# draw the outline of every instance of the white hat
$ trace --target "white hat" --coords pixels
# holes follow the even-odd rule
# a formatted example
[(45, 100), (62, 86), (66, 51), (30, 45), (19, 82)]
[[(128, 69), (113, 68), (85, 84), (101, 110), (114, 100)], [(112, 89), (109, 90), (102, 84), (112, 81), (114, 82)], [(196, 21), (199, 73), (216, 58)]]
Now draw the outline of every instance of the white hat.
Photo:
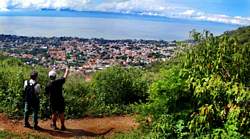
[(48, 75), (50, 76), (48, 77), (56, 77), (56, 71), (55, 70), (51, 70)]

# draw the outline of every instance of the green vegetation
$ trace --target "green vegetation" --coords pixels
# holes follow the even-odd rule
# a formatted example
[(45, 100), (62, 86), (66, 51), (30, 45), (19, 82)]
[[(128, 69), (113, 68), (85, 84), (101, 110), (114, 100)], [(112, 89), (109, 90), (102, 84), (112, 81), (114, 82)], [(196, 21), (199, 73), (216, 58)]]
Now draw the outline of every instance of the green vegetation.
[(7, 138), (16, 138), (17, 139), (18, 137), (18, 135), (8, 132), (4, 131), (0, 131), (0, 139)]
[(50, 139), (50, 137), (46, 137), (37, 135), (31, 134), (26, 133), (21, 135), (13, 133), (6, 131), (0, 131), (0, 139)]
[(154, 82), (150, 87), (149, 102), (140, 106), (139, 111), (142, 116), (145, 120), (142, 120), (144, 133), (147, 132), (150, 138), (243, 138), (249, 136), (250, 117), (249, 112), (249, 103), (250, 99), (249, 82), (250, 76), (248, 75), (250, 68), (250, 45), (241, 45), (236, 41), (238, 40), (226, 35), (219, 37), (213, 37), (213, 35), (208, 32), (204, 32), (204, 34), (196, 33), (193, 34), (198, 42), (195, 47), (186, 47), (183, 52), (176, 58), (179, 60), (179, 64), (174, 64), (169, 68), (163, 68), (160, 73), (161, 79)]
[[(85, 82), (83, 78), (78, 75), (74, 75), (70, 76), (66, 83), (64, 87), (64, 93), (66, 106), (65, 113), (67, 118), (78, 118), (87, 115), (102, 116), (106, 115), (130, 113), (132, 108), (130, 106), (131, 104), (138, 103), (142, 101), (145, 101), (146, 97), (147, 85), (146, 81), (142, 79), (143, 72), (139, 70), (134, 68), (124, 69), (120, 67), (113, 67), (96, 73), (92, 81), (90, 82)], [(14, 58), (10, 58), (1, 56), (0, 67), (1, 65), (0, 72), (0, 112), (6, 113), (9, 117), (16, 118), (21, 118), (23, 114), (23, 84), (25, 80), (29, 79), (29, 74), (33, 69), (39, 72), (39, 77), (38, 81), (42, 86), (42, 91), (40, 95), (40, 117), (43, 118), (50, 116), (48, 109), (48, 99), (45, 95), (44, 88), (48, 81), (49, 80), (47, 76), (48, 70), (44, 68), (40, 67), (34, 67), (32, 68), (23, 64), (21, 61)]]
[(94, 76), (92, 82), (92, 86), (94, 98), (94, 102), (95, 102), (91, 109), (95, 110), (99, 115), (105, 113), (115, 114), (119, 114), (126, 113), (130, 111), (128, 105), (140, 102), (145, 102), (145, 101), (147, 97), (146, 91), (147, 93), (147, 86), (148, 86), (146, 81), (142, 79), (143, 73), (143, 72), (138, 69), (132, 68), (125, 69), (121, 67), (114, 67), (101, 71), (97, 72)]
[[(13, 58), (7, 58), (1, 55), (0, 60), (1, 58), (0, 64), (1, 68), (0, 69), (0, 81), (1, 79), (0, 86), (0, 111), (7, 113), (9, 116), (18, 118), (22, 114), (23, 110), (23, 85), (25, 78), (29, 77), (29, 73), (30, 73), (32, 69), (28, 66), (24, 66), (21, 61)], [(36, 67), (40, 74), (39, 79), (42, 85), (46, 83), (46, 78), (47, 70), (40, 67)], [(41, 103), (42, 105), (46, 102), (42, 101)], [(44, 95), (41, 95), (42, 98), (44, 98)]]
[[(118, 134), (116, 138), (217, 138), (246, 138), (250, 137), (250, 56), (250, 50), (249, 27), (245, 27), (232, 32), (228, 32), (221, 36), (215, 37), (210, 33), (206, 31), (203, 33), (192, 32), (191, 34), (196, 42), (196, 46), (183, 45), (180, 50), (173, 59), (164, 63), (159, 63), (148, 67), (143, 70), (132, 68), (112, 67), (96, 73), (93, 77), (92, 81), (86, 82), (78, 76), (71, 76), (65, 87), (66, 109), (66, 116), (75, 118), (87, 115), (101, 116), (106, 115), (134, 113), (138, 114), (138, 120), (141, 124), (141, 128), (129, 134)], [(22, 114), (21, 99), (22, 88), (24, 79), (27, 78), (31, 68), (26, 66), (16, 59), (1, 57), (0, 70), (0, 110), (12, 116), (19, 116)], [(39, 67), (37, 69), (41, 75), (39, 79), (40, 83), (44, 84), (47, 79), (47, 70)], [(42, 106), (46, 106), (46, 98), (42, 96)], [(46, 110), (42, 108), (42, 113)]]
[(250, 45), (250, 39), (249, 41), (250, 37), (249, 39), (250, 33), (250, 26), (244, 26), (246, 27), (241, 27), (238, 29), (233, 31), (229, 31), (225, 33), (226, 35), (236, 38), (239, 42), (241, 44), (246, 45)]
[(146, 138), (146, 135), (141, 132), (142, 131), (136, 130), (135, 131), (128, 133), (118, 133), (111, 137), (111, 139), (137, 139)]

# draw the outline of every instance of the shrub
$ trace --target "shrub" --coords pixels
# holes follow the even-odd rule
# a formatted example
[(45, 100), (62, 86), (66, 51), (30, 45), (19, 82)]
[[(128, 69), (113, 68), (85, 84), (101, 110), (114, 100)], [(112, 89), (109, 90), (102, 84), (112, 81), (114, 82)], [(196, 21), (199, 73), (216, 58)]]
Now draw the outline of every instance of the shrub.
[(186, 47), (184, 51), (177, 57), (179, 60), (179, 64), (170, 68), (170, 69), (163, 68), (160, 75), (162, 78), (154, 82), (150, 87), (149, 102), (140, 106), (138, 112), (140, 112), (143, 117), (141, 120), (144, 127), (143, 129), (148, 132), (151, 138), (245, 138), (249, 137), (250, 117), (249, 112), (250, 100), (249, 81), (250, 77), (248, 73), (250, 68), (249, 65), (249, 58), (250, 47), (247, 45), (240, 45), (237, 43), (237, 39), (231, 38), (227, 36), (215, 37), (208, 32), (204, 32), (204, 34), (198, 33), (194, 33), (196, 40), (198, 41), (194, 47)]
[[(18, 60), (11, 58), (6, 58), (2, 60), (1, 59), (0, 64), (2, 68), (0, 68), (0, 97), (0, 111), (7, 113), (10, 117), (19, 117), (23, 115), (23, 108), (24, 104), (23, 100), (24, 82), (28, 78), (30, 73), (31, 73), (32, 68), (29, 67), (24, 65)], [(36, 70), (39, 71), (39, 78), (38, 80), (41, 85), (45, 84), (46, 80), (45, 75), (46, 77), (47, 71), (44, 69), (39, 67), (35, 67)], [(44, 101), (44, 96), (43, 87), (45, 86), (42, 86), (41, 99), (41, 105), (43, 105)], [(44, 111), (43, 106), (41, 110), (42, 111)]]
[[(132, 107), (129, 106), (135, 102), (146, 101), (147, 82), (141, 78), (143, 78), (143, 72), (138, 69), (132, 68), (126, 69), (119, 67), (115, 67), (102, 71), (98, 72), (95, 76), (93, 82), (85, 82), (81, 76), (75, 75), (70, 75), (64, 86), (64, 94), (66, 106), (65, 109), (65, 116), (68, 118), (78, 118), (90, 114), (99, 115), (108, 114), (106, 115), (128, 113), (132, 112)], [(47, 118), (50, 116), (49, 105), (49, 101), (45, 93), (45, 87), (49, 80), (48, 75), (48, 69), (39, 67), (31, 67), (23, 64), (18, 60), (14, 58), (1, 57), (0, 66), (1, 66), (0, 71), (0, 112), (4, 112), (13, 118), (18, 118), (23, 116), (23, 107), (24, 109), (23, 97), (22, 97), (24, 88), (23, 87), (25, 80), (29, 79), (30, 72), (34, 69), (39, 73), (39, 77), (38, 81), (41, 85), (40, 102), (40, 118)]]
[(89, 84), (90, 83), (85, 82), (82, 76), (78, 75), (73, 75), (68, 78), (64, 87), (64, 91), (65, 101), (66, 107), (65, 114), (67, 117), (76, 118), (82, 117), (86, 112), (88, 109), (89, 101), (88, 96), (90, 91)]
[[(49, 80), (47, 75), (48, 71), (47, 69), (39, 67), (32, 68), (23, 64), (19, 60), (13, 59), (15, 58), (2, 57), (0, 64), (1, 68), (0, 69), (0, 112), (4, 112), (10, 117), (15, 118), (19, 118), (23, 116), (24, 103), (23, 100), (24, 81), (28, 79), (30, 73), (34, 68), (39, 73), (38, 77), (38, 81), (41, 85), (40, 102), (40, 117), (43, 118), (50, 116), (49, 108), (49, 104), (47, 96), (45, 96), (45, 87)], [(89, 90), (88, 84), (84, 82), (84, 80), (77, 76), (71, 76), (63, 87), (65, 88), (64, 92), (66, 107), (65, 113), (67, 118), (73, 118), (80, 117), (84, 115), (87, 108), (87, 94)]]
[(124, 110), (123, 108), (130, 104), (141, 102), (145, 102), (147, 97), (147, 83), (144, 79), (143, 81), (142, 78), (143, 72), (139, 69), (134, 68), (130, 68), (126, 69), (121, 67), (113, 67), (97, 72), (94, 77), (93, 79), (93, 83), (92, 85), (95, 96), (92, 97), (96, 98), (94, 100), (94, 105), (103, 108), (101, 105), (102, 105), (107, 108), (111, 109), (115, 108), (115, 107), (119, 109)]

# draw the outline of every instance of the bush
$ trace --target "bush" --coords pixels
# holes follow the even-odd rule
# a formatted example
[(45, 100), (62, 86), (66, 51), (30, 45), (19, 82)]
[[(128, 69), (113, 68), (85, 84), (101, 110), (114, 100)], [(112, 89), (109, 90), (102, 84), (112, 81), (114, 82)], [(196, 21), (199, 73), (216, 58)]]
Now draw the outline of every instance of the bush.
[(249, 137), (250, 127), (250, 116), (249, 112), (250, 108), (249, 71), (250, 56), (249, 58), (250, 47), (246, 45), (240, 45), (237, 43), (237, 39), (231, 38), (227, 36), (215, 37), (208, 32), (204, 32), (204, 34), (198, 33), (194, 33), (198, 42), (197, 42), (195, 47), (186, 47), (184, 51), (177, 57), (179, 60), (179, 64), (170, 68), (170, 69), (163, 68), (160, 74), (161, 78), (153, 83), (150, 88), (149, 102), (140, 106), (138, 111), (142, 116), (141, 121), (144, 131), (148, 132), (150, 138), (245, 138)]
[[(29, 76), (31, 72), (32, 68), (29, 67), (24, 65), (18, 60), (11, 58), (7, 58), (1, 61), (0, 62), (0, 66), (4, 68), (0, 68), (0, 97), (0, 111), (7, 113), (10, 117), (15, 117), (17, 118), (23, 115), (24, 102), (23, 99), (24, 82)], [(47, 70), (44, 69), (39, 67), (34, 68), (39, 72), (39, 80), (38, 78), (39, 83), (43, 85), (47, 82), (45, 77), (47, 74)], [(42, 86), (42, 91), (40, 95), (41, 97), (41, 106), (44, 104), (44, 94), (43, 90), (44, 86)], [(40, 111), (44, 111), (43, 107), (42, 106)], [(42, 115), (43, 117), (43, 112)]]
[[(143, 72), (138, 69), (132, 68), (126, 69), (119, 67), (115, 67), (102, 71), (98, 72), (94, 77), (93, 82), (85, 82), (82, 76), (74, 75), (70, 75), (64, 86), (64, 94), (66, 106), (65, 109), (65, 116), (68, 118), (77, 118), (81, 117), (85, 115), (107, 115), (118, 114), (131, 113), (132, 109), (129, 105), (137, 102), (141, 102), (146, 101), (147, 82), (143, 78)], [(50, 115), (49, 106), (49, 102), (47, 96), (45, 96), (45, 87), (49, 80), (48, 75), (48, 69), (43, 68), (39, 67), (32, 67), (25, 65), (20, 61), (15, 59), (16, 58), (1, 57), (0, 66), (4, 68), (0, 68), (0, 112), (3, 112), (9, 115), (9, 117), (16, 118), (21, 118), (23, 115), (24, 104), (22, 94), (23, 96), (23, 86), (25, 80), (29, 79), (30, 72), (34, 69), (39, 73), (39, 77), (38, 81), (41, 85), (40, 102), (40, 118), (48, 118)]]
[[(18, 60), (14, 59), (15, 58), (2, 57), (0, 64), (1, 68), (0, 69), (0, 112), (4, 112), (10, 117), (15, 118), (19, 118), (23, 116), (24, 103), (23, 100), (24, 81), (28, 79), (31, 72), (33, 68), (27, 66), (23, 64)], [(89, 85), (82, 79), (78, 76), (71, 76), (67, 81), (64, 87), (64, 91), (65, 101), (66, 105), (65, 112), (67, 118), (75, 118), (83, 116), (88, 108), (87, 103), (88, 103), (87, 99), (87, 95), (89, 91)], [(34, 68), (39, 73), (38, 77), (38, 81), (41, 85), (40, 102), (40, 117), (43, 118), (50, 116), (49, 108), (49, 104), (47, 96), (45, 96), (45, 87), (49, 80), (47, 74), (48, 74), (48, 70), (44, 68), (38, 67)]]
[(150, 87), (149, 103), (143, 104), (137, 107), (137, 111), (140, 112), (142, 125), (147, 132), (151, 132), (149, 133), (150, 138), (177, 138), (186, 136), (186, 131), (187, 129), (185, 125), (185, 121), (188, 117), (191, 110), (190, 99), (191, 95), (189, 91), (187, 90), (187, 86), (180, 73), (180, 68), (172, 66), (174, 67), (167, 69), (161, 70), (160, 75), (160, 79), (154, 82)]
[(89, 83), (85, 82), (82, 76), (78, 75), (73, 75), (75, 76), (71, 76), (68, 78), (64, 87), (64, 92), (66, 108), (65, 113), (66, 116), (72, 118), (78, 118), (83, 116), (87, 112), (89, 105), (89, 101), (88, 97), (90, 90), (90, 88)]
[(111, 109), (117, 108), (120, 112), (116, 111), (113, 112), (118, 113), (116, 112), (120, 113), (125, 108), (130, 104), (138, 103), (141, 102), (145, 102), (147, 97), (147, 81), (143, 80), (142, 79), (143, 72), (138, 69), (134, 68), (130, 68), (126, 69), (121, 67), (113, 67), (97, 72), (94, 76), (92, 85), (94, 93), (94, 106), (101, 108), (105, 111), (105, 108)]

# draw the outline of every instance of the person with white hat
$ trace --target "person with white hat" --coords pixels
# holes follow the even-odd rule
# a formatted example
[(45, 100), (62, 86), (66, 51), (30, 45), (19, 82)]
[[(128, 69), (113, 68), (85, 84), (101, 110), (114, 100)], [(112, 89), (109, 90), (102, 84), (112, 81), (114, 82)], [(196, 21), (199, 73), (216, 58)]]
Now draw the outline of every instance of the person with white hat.
[(51, 70), (48, 75), (49, 75), (50, 81), (47, 85), (45, 89), (46, 93), (49, 97), (50, 105), (50, 109), (52, 113), (52, 117), (51, 128), (55, 129), (56, 130), (58, 129), (56, 125), (57, 117), (59, 116), (61, 123), (61, 130), (66, 130), (64, 122), (64, 116), (65, 104), (63, 94), (62, 96), (63, 90), (63, 86), (69, 73), (69, 69), (67, 67), (64, 74), (64, 75), (62, 78), (56, 79), (57, 74), (55, 70)]

